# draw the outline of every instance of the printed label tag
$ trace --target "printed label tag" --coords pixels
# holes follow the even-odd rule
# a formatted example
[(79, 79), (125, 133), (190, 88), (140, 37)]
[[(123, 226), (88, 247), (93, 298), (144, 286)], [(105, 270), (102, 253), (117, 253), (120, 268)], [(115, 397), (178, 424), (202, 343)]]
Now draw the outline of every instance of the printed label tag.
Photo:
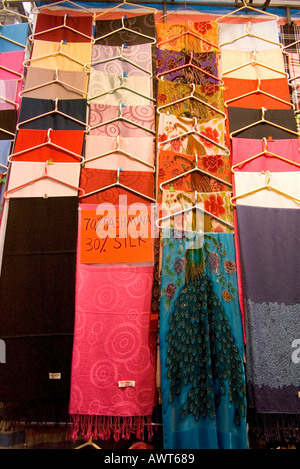
[(135, 381), (134, 381), (128, 380), (130, 381), (119, 381), (118, 384), (119, 388), (124, 387), (135, 387)]
[(49, 373), (49, 379), (61, 379), (61, 373)]

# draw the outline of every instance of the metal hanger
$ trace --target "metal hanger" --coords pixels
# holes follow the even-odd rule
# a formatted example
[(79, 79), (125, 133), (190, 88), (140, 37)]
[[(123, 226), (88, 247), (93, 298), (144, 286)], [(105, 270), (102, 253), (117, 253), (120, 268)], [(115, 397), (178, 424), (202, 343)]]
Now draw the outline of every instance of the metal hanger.
[(69, 119), (85, 127), (86, 127), (86, 131), (88, 132), (90, 128), (88, 124), (81, 121), (59, 110), (58, 109), (58, 98), (55, 98), (54, 103), (55, 103), (54, 108), (54, 109), (43, 114), (36, 116), (33, 117), (29, 119), (18, 123), (17, 126), (17, 130), (19, 130), (21, 125), (26, 124), (28, 123), (55, 113), (56, 114), (60, 115)]
[(124, 84), (124, 74), (119, 76), (120, 80), (120, 85), (113, 88), (109, 90), (104, 91), (104, 92), (97, 95), (91, 97), (87, 99), (88, 103), (89, 103), (93, 100), (119, 90), (125, 90), (133, 93), (150, 101), (155, 102), (156, 102), (156, 99), (139, 92), (130, 88), (125, 85)]
[(223, 84), (223, 79), (216, 76), (215, 76), (204, 69), (203, 69), (192, 63), (193, 57), (193, 52), (191, 52), (190, 55), (190, 59), (188, 64), (184, 64), (174, 68), (161, 72), (156, 75), (157, 80), (158, 79), (165, 75), (169, 74), (178, 70), (185, 69), (183, 68), (191, 67), (212, 78), (219, 81)]
[[(9, 199), (8, 194), (9, 194), (29, 185), (34, 184), (34, 183), (44, 179), (48, 179), (54, 181), (71, 188), (81, 192), (82, 197), (85, 192), (82, 188), (75, 186), (72, 185), (66, 182), (53, 177), (48, 174), (48, 166), (49, 162), (47, 161), (45, 164), (44, 173), (43, 175), (39, 177), (25, 183), (21, 185), (6, 191), (4, 194), (4, 199), (7, 200)], [(45, 193), (44, 198), (49, 197)]]
[(121, 31), (126, 31), (144, 38), (148, 39), (149, 41), (152, 45), (156, 44), (156, 38), (146, 35), (138, 31), (136, 31), (126, 27), (124, 24), (124, 17), (122, 17), (121, 20), (122, 26), (119, 28), (95, 39), (95, 44), (98, 40), (99, 41), (112, 35)]
[(84, 159), (81, 163), (84, 167), (86, 163), (108, 156), (115, 153), (119, 153), (127, 157), (145, 165), (151, 168), (152, 168), (153, 172), (155, 171), (155, 166), (131, 154), (126, 152), (120, 148), (119, 141), (119, 134), (117, 137), (117, 146), (116, 148), (112, 150), (94, 157), (92, 157), (88, 159)]
[(35, 36), (40, 36), (46, 33), (62, 29), (66, 29), (75, 33), (81, 36), (90, 40), (93, 45), (94, 41), (94, 38), (83, 33), (78, 30), (71, 27), (66, 23), (68, 17), (71, 16), (67, 12), (64, 16), (63, 20), (63, 24), (60, 25), (52, 28), (35, 33), (34, 33), (29, 36), (29, 40), (34, 41)]
[(198, 156), (196, 153), (195, 158), (195, 167), (181, 174), (177, 175), (170, 179), (166, 181), (163, 181), (160, 185), (160, 189), (164, 191), (163, 186), (167, 184), (169, 184), (173, 182), (192, 173), (197, 172), (204, 175), (212, 178), (220, 182), (221, 183), (226, 185), (232, 188), (232, 184), (217, 177), (218, 176), (213, 175), (198, 167)]
[(91, 62), (84, 65), (85, 70), (90, 71), (93, 66), (113, 61), (118, 59), (128, 63), (134, 66), (145, 73), (150, 75), (151, 79), (153, 75), (151, 71), (146, 69), (127, 58), (123, 56), (123, 52), (125, 47), (126, 49), (126, 44), (122, 44), (120, 53), (119, 55), (114, 57), (110, 57), (105, 59), (94, 62)]
[(260, 10), (251, 6), (247, 4), (245, 0), (241, 0), (243, 1), (243, 6), (231, 12), (216, 19), (217, 22), (219, 22), (224, 19), (228, 17), (245, 9), (249, 9), (249, 10), (263, 14), (276, 19), (278, 22), (279, 18), (278, 16), (265, 11)]
[(137, 4), (130, 3), (125, 0), (123, 0), (123, 2), (109, 9), (107, 9), (103, 12), (98, 14), (96, 14), (95, 19), (96, 20), (100, 17), (116, 9), (127, 5), (132, 6), (133, 6), (136, 8), (140, 8), (152, 11), (154, 14), (158, 12), (157, 11), (155, 8), (147, 6), (145, 6)]
[(261, 37), (251, 32), (251, 22), (248, 22), (248, 29), (246, 33), (240, 36), (233, 38), (230, 40), (226, 42), (219, 44), (219, 48), (221, 48), (224, 46), (231, 44), (236, 41), (237, 41), (246, 37), (251, 37), (267, 42), (271, 44), (277, 45), (280, 49), (283, 49), (283, 45), (281, 43), (273, 41), (263, 37)]
[(265, 108), (262, 108), (262, 118), (259, 120), (255, 122), (237, 130), (230, 133), (230, 138), (239, 133), (242, 131), (246, 130), (260, 124), (265, 123), (285, 131), (297, 136), (298, 137), (300, 137), (299, 133), (292, 130), (279, 125), (273, 122), (269, 121), (265, 119)]
[(27, 59), (23, 62), (23, 66), (27, 68), (29, 67), (31, 62), (36, 61), (42, 60), (48, 58), (55, 57), (59, 55), (72, 61), (80, 65), (84, 68), (85, 64), (76, 59), (76, 58), (69, 55), (62, 51), (62, 46), (63, 44), (67, 44), (66, 41), (62, 40), (59, 44), (59, 50), (49, 54), (47, 54), (43, 56)]
[(198, 102), (208, 107), (213, 110), (217, 113), (221, 114), (224, 118), (225, 119), (227, 118), (226, 113), (208, 103), (201, 99), (195, 96), (194, 95), (195, 90), (196, 88), (194, 83), (192, 83), (192, 91), (190, 95), (184, 97), (174, 101), (173, 102), (162, 105), (157, 108), (157, 113), (160, 114), (162, 109), (167, 108), (174, 105), (187, 100), (188, 99), (194, 99)]
[(50, 134), (53, 129), (49, 128), (47, 132), (47, 141), (43, 143), (37, 145), (20, 151), (15, 153), (10, 154), (9, 158), (8, 156), (8, 160), (11, 164), (13, 159), (13, 158), (17, 158), (25, 153), (32, 151), (37, 150), (46, 146), (49, 146), (58, 150), (64, 152), (73, 157), (81, 162), (85, 159), (84, 158), (83, 156), (73, 152), (72, 151), (53, 142), (51, 140)]
[(6, 7), (6, 1), (4, 0), (2, 0), (2, 4), (3, 8), (1, 9), (0, 10), (0, 16), (3, 12), (4, 14), (6, 13), (11, 14), (23, 19), (27, 19), (25, 20), (30, 24), (32, 24), (32, 20), (31, 18), (16, 11), (10, 9)]
[(23, 97), (24, 94), (38, 89), (43, 87), (53, 85), (51, 84), (56, 84), (69, 88), (69, 89), (78, 93), (83, 96), (87, 97), (87, 91), (84, 91), (77, 88), (71, 85), (60, 80), (59, 81), (58, 74), (60, 69), (56, 67), (55, 74), (55, 78), (52, 80), (48, 82), (37, 85), (31, 88), (25, 89), (22, 90), (19, 94), (20, 97)]
[(191, 130), (178, 135), (170, 138), (161, 142), (157, 142), (159, 147), (164, 145), (165, 144), (175, 140), (184, 138), (190, 135), (195, 134), (201, 138), (205, 139), (206, 140), (225, 151), (226, 154), (230, 154), (230, 150), (219, 143), (211, 139), (197, 130), (196, 127), (197, 122), (197, 118), (194, 117), (194, 128)]
[(119, 109), (119, 116), (111, 119), (105, 122), (102, 122), (96, 125), (89, 128), (89, 131), (91, 131), (102, 126), (119, 121), (122, 121), (137, 127), (148, 132), (154, 134), (152, 135), (156, 135), (155, 131), (140, 124), (124, 117), (122, 115), (122, 107), (127, 107), (123, 104), (120, 104)]
[(180, 33), (176, 35), (165, 40), (161, 41), (157, 44), (157, 47), (159, 47), (164, 44), (171, 42), (174, 40), (186, 35), (190, 35), (204, 42), (217, 50), (219, 49), (219, 46), (215, 44), (204, 38), (192, 31), (190, 31), (190, 21), (188, 21), (187, 24), (187, 30)]
[(265, 172), (266, 176), (266, 184), (263, 186), (252, 190), (245, 193), (241, 194), (235, 196), (230, 199), (230, 203), (236, 208), (236, 204), (233, 202), (240, 198), (245, 197), (264, 190), (271, 190), (292, 200), (295, 202), (300, 204), (300, 200), (295, 197), (280, 190), (270, 185), (270, 181), (271, 177), (269, 170)]
[(84, 195), (80, 196), (80, 198), (83, 198), (99, 193), (114, 187), (119, 187), (142, 197), (152, 202), (156, 202), (156, 200), (131, 188), (126, 186), (119, 182), (120, 171), (121, 171), (119, 167), (117, 170), (117, 175), (116, 182), (107, 186), (103, 187)]
[(156, 226), (161, 229), (165, 228), (164, 227), (160, 225), (160, 222), (173, 218), (176, 216), (181, 215), (187, 213), (191, 211), (197, 210), (215, 219), (219, 222), (224, 224), (230, 228), (234, 230), (234, 226), (226, 221), (221, 219), (215, 215), (208, 211), (198, 205), (197, 198), (197, 191), (195, 191), (195, 205), (192, 206), (169, 215), (167, 215), (156, 220)]
[(228, 100), (224, 103), (227, 108), (228, 108), (228, 104), (237, 100), (259, 93), (278, 101), (288, 105), (292, 107), (292, 109), (295, 109), (295, 105), (290, 102), (282, 99), (267, 92), (260, 89), (261, 84), (261, 80), (259, 77), (258, 80), (257, 88), (254, 90), (239, 96), (232, 98)]
[(249, 52), (251, 52), (252, 58), (250, 61), (238, 66), (224, 72), (222, 72), (222, 76), (227, 75), (225, 74), (231, 73), (245, 67), (250, 65), (253, 66), (259, 66), (264, 68), (275, 72), (285, 76), (287, 78), (290, 76), (285, 72), (271, 67), (267, 65), (256, 61), (256, 52), (257, 51), (253, 50)]
[(235, 164), (231, 168), (232, 173), (237, 173), (233, 170), (241, 165), (247, 164), (249, 162), (262, 156), (271, 157), (275, 157), (273, 158), (279, 159), (289, 164), (296, 165), (294, 166), (300, 167), (300, 163), (294, 162), (296, 161), (289, 160), (281, 156), (276, 154), (269, 151), (268, 150), (267, 145), (267, 141), (266, 137), (263, 137), (262, 142), (263, 140), (264, 146), (263, 151), (257, 154), (250, 157), (245, 160)]
[(81, 10), (87, 12), (94, 17), (95, 17), (95, 12), (92, 11), (70, 0), (62, 0), (49, 4), (43, 5), (39, 7), (35, 7), (32, 9), (32, 13), (38, 13), (43, 9), (48, 9), (49, 7), (51, 8), (52, 6), (56, 7), (61, 4), (65, 5), (66, 3), (71, 5), (72, 7), (76, 7)]

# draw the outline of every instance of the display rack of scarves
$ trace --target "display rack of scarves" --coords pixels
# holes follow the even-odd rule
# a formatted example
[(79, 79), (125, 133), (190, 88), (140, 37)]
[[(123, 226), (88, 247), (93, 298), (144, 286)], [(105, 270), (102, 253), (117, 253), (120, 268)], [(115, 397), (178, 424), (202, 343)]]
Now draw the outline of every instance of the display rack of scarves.
[[(299, 141), (293, 103), (290, 98), (288, 77), (285, 66), (285, 57), (279, 35), (279, 26), (275, 19), (254, 24), (232, 25), (227, 23), (219, 24), (219, 43), (228, 43), (221, 50), (221, 66), (225, 88), (224, 94), (227, 105), (229, 130), (231, 138), (233, 181), (233, 200), (236, 241), (236, 252), (240, 299), (244, 325), (247, 397), (247, 415), (250, 437), (260, 437), (272, 445), (292, 444), (299, 441), (299, 400), (297, 396), (297, 366), (292, 354), (299, 334), (299, 308), (298, 289), (292, 280), (297, 276), (298, 265), (292, 254), (297, 248), (297, 236), (294, 237), (293, 230), (297, 224), (299, 191)], [(247, 30), (260, 38), (248, 36), (240, 41), (235, 39)], [(252, 60), (259, 64), (238, 68)], [(256, 190), (269, 185), (276, 190)], [(236, 68), (232, 74), (227, 72)]]
[[(151, 299), (153, 280), (153, 259), (143, 263), (138, 257), (122, 262), (111, 258), (105, 263), (95, 259), (89, 263), (82, 260), (83, 247), (79, 241), (77, 258), (75, 324), (70, 403), (69, 411), (71, 420), (70, 437), (74, 440), (81, 436), (85, 439), (127, 439), (133, 437), (144, 440), (153, 438), (152, 416), (156, 402), (156, 360), (157, 318), (153, 318), (151, 312)], [(155, 69), (156, 32), (153, 13), (110, 20), (95, 17), (95, 28), (91, 59), (86, 66), (90, 76), (88, 91), (88, 119), (89, 129), (86, 133), (84, 158), (81, 171), (80, 186), (86, 193), (80, 198), (79, 225), (79, 238), (81, 225), (91, 211), (96, 214), (103, 207), (109, 206), (115, 210), (114, 222), (124, 203), (128, 210), (134, 204), (148, 209), (155, 200), (155, 89), (154, 85)], [(122, 186), (114, 185), (118, 181)]]
[[(2, 242), (0, 291), (1, 303), (1, 337), (6, 340), (7, 366), (1, 368), (1, 385), (0, 399), (3, 403), (1, 418), (7, 422), (68, 422), (68, 418), (74, 326), (76, 265), (78, 218), (78, 195), (82, 192), (79, 187), (86, 121), (88, 73), (82, 67), (91, 59), (91, 40), (87, 41), (79, 33), (71, 35), (68, 29), (62, 26), (64, 19), (76, 30), (92, 35), (92, 14), (81, 16), (71, 11), (37, 13), (35, 28), (28, 41), (31, 46), (31, 58), (24, 61), (27, 71), (22, 90), (19, 95), (21, 99), (14, 147), (9, 153), (9, 174), (5, 195), (1, 231)], [(61, 46), (66, 55), (55, 54)], [(76, 89), (83, 89), (83, 93), (71, 93)], [(56, 105), (61, 114), (52, 112)], [(22, 228), (17, 226), (22, 218)]]
[[(158, 149), (157, 199), (160, 205), (159, 216), (164, 217), (196, 205), (217, 218), (207, 215), (197, 217), (191, 212), (184, 214), (178, 225), (175, 218), (162, 227), (156, 246), (157, 276), (157, 296), (153, 295), (159, 305), (160, 321), (161, 388), (163, 420), (164, 449), (185, 449), (248, 448), (245, 414), (245, 380), (243, 366), (243, 333), (237, 291), (233, 233), (233, 214), (231, 203), (231, 162), (225, 118), (224, 98), (219, 71), (217, 22), (199, 22), (182, 24), (157, 23), (158, 41), (157, 119)], [(230, 392), (225, 382), (221, 384), (221, 373), (217, 363), (221, 358), (219, 341), (236, 341), (232, 350), (228, 350), (228, 361), (237, 360), (226, 376), (229, 383), (238, 374), (240, 407), (234, 419), (234, 406), (230, 401)], [(219, 326), (222, 334), (207, 333), (216, 324), (211, 303), (213, 296), (222, 310)], [(198, 361), (196, 357), (206, 356), (205, 345), (216, 351), (210, 362)], [(189, 249), (191, 235), (196, 245), (200, 238), (205, 241), (202, 247)], [(228, 269), (223, 271), (221, 257), (225, 255)], [(201, 234), (193, 231), (196, 222)], [(204, 172), (189, 171), (197, 167)], [(216, 389), (222, 387), (222, 398)], [(231, 416), (224, 409), (228, 404)], [(218, 284), (222, 276), (222, 289)], [(192, 63), (195, 68), (185, 66)]]

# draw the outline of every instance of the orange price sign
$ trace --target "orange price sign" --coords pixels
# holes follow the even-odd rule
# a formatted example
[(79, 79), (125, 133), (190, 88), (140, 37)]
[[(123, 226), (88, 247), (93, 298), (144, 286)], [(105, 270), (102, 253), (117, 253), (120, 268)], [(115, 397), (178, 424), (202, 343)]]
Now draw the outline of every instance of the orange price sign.
[(146, 206), (136, 207), (125, 207), (105, 206), (101, 205), (92, 210), (81, 208), (80, 213), (80, 262), (84, 264), (121, 263), (152, 262), (154, 258), (153, 247), (152, 224), (152, 216), (151, 207)]

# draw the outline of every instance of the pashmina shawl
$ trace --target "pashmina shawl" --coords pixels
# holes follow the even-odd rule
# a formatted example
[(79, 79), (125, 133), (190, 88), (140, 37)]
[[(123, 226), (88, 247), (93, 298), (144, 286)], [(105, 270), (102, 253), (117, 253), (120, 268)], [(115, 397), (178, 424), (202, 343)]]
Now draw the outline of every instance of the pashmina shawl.
[[(60, 130), (51, 130), (48, 139), (48, 130), (30, 129), (19, 129), (15, 141), (14, 149), (12, 155), (12, 161), (29, 161), (44, 162), (48, 161), (57, 162), (67, 162), (74, 163), (81, 161), (76, 155), (80, 156), (83, 151), (84, 135), (84, 131)], [(67, 151), (77, 154), (74, 156)], [(20, 154), (16, 156), (13, 155), (20, 152)], [(50, 145), (46, 143), (50, 141)], [(51, 143), (55, 144), (56, 146), (52, 145)]]
[[(175, 83), (165, 80), (159, 79), (157, 87), (157, 107), (163, 106), (165, 107), (159, 110), (161, 112), (183, 117), (195, 117), (199, 119), (220, 118), (224, 116), (220, 113), (224, 113), (224, 107), (223, 88), (219, 85), (215, 84), (203, 85), (196, 85), (194, 93), (192, 94), (203, 102), (198, 101), (194, 98), (190, 98), (192, 91), (191, 85), (177, 82)], [(179, 102), (177, 101), (184, 99), (183, 101)]]
[[(205, 21), (201, 22), (193, 22), (177, 24), (175, 23), (156, 23), (157, 35), (157, 44), (159, 48), (185, 52), (206, 52), (215, 50), (218, 44), (218, 25), (216, 21)], [(189, 34), (190, 31), (193, 34)]]
[(95, 24), (95, 31), (94, 35), (96, 39), (96, 44), (107, 45), (113, 45), (122, 46), (122, 44), (126, 44), (128, 46), (139, 44), (151, 43), (153, 41), (148, 38), (156, 38), (155, 15), (153, 14), (148, 14), (142, 15), (119, 19), (107, 20), (100, 20), (96, 19)]
[[(158, 136), (157, 138), (159, 149), (172, 151), (194, 155), (213, 155), (222, 153), (226, 147), (226, 140), (225, 123), (224, 119), (215, 118), (213, 119), (194, 119), (165, 114), (160, 114), (158, 124)], [(192, 131), (189, 135), (180, 137), (180, 136)], [(197, 132), (201, 134), (199, 136)]]
[(156, 336), (149, 332), (153, 267), (123, 264), (113, 266), (87, 265), (81, 264), (78, 257), (77, 263), (76, 278), (75, 323), (69, 414), (72, 422), (70, 433), (72, 440), (81, 435), (86, 439), (95, 438), (108, 439), (112, 437), (117, 441), (121, 438), (129, 439), (132, 435), (139, 439), (152, 438), (151, 420), (155, 401), (155, 362)]
[(236, 209), (242, 266), (245, 314), (245, 325), (247, 338), (246, 353), (246, 374), (249, 432), (256, 437), (263, 437), (265, 441), (278, 445), (294, 444), (300, 441), (299, 425), (300, 421), (299, 380), (299, 339), (300, 335), (299, 306), (300, 302), (298, 281), (300, 268), (298, 252), (300, 247), (298, 234), (300, 219), (300, 209), (291, 209), (256, 207), (238, 205)]
[[(91, 102), (89, 106), (89, 124), (91, 128), (89, 135), (99, 135), (113, 137), (119, 136), (122, 137), (149, 137), (155, 130), (155, 108), (153, 104), (148, 105), (126, 106), (124, 105), (118, 106), (99, 104)], [(122, 116), (126, 121), (117, 118)], [(129, 121), (132, 121), (132, 125)]]
[[(192, 82), (196, 85), (211, 84), (218, 84), (218, 60), (216, 52), (212, 51), (193, 54), (193, 55), (181, 52), (158, 48), (157, 55), (157, 65), (156, 72), (157, 74), (164, 73), (163, 78), (168, 81), (187, 84)], [(186, 67), (190, 62), (195, 66)], [(197, 69), (198, 66), (202, 71)]]
[(9, 79), (11, 80), (6, 80), (0, 81), (0, 110), (3, 109), (3, 110), (8, 109), (16, 109), (18, 104), (18, 97), (17, 95), (18, 83), (17, 79)]
[[(68, 99), (58, 100), (57, 105), (57, 109), (60, 113), (55, 112), (55, 100), (30, 98), (23, 96), (18, 122), (20, 128), (27, 129), (35, 129), (46, 130), (50, 129), (57, 130), (86, 130), (87, 108), (87, 99)], [(28, 122), (24, 121), (31, 120)]]
[(10, 134), (15, 134), (16, 127), (18, 114), (19, 110), (18, 112), (16, 109), (3, 109), (5, 110), (0, 110), (0, 140), (7, 140), (9, 137), (12, 141), (14, 137)]
[[(1, 53), (21, 52), (20, 51), (24, 52), (28, 37), (29, 25), (28, 21), (23, 23), (1, 25), (0, 47)], [(13, 40), (11, 41), (4, 38), (6, 38)], [(7, 67), (11, 69), (13, 67)]]
[(233, 235), (229, 233), (218, 233), (202, 234), (165, 229), (164, 234), (160, 319), (160, 342), (163, 427), (164, 449), (244, 449), (248, 447), (245, 415), (246, 405), (242, 331), (240, 312), (238, 304)]
[[(230, 133), (236, 132), (233, 136), (241, 138), (248, 138), (261, 139), (265, 137), (267, 139), (289, 139), (293, 138), (297, 140), (298, 136), (294, 134), (297, 133), (297, 126), (294, 111), (291, 109), (267, 109), (264, 113), (264, 120), (269, 122), (261, 122), (263, 119), (262, 109), (253, 109), (233, 107), (228, 107), (228, 122)], [(249, 128), (243, 129), (248, 126), (251, 126)]]
[(50, 69), (55, 69), (74, 71), (84, 71), (84, 65), (91, 61), (92, 51), (92, 42), (83, 42), (79, 44), (72, 42), (67, 43), (63, 42), (58, 42), (46, 41), (35, 39), (33, 44), (31, 57), (30, 58), (30, 67), (34, 67)]
[(68, 12), (65, 19), (63, 15), (57, 15), (40, 12), (37, 16), (36, 21), (35, 30), (34, 28), (35, 39), (44, 41), (57, 42), (64, 41), (72, 43), (80, 43), (91, 42), (93, 18), (92, 15), (73, 15)]
[(245, 22), (241, 24), (227, 23), (218, 23), (218, 32), (219, 44), (222, 50), (224, 49), (235, 50), (254, 50), (259, 51), (263, 50), (276, 49), (280, 48), (279, 32), (278, 27), (277, 20), (269, 20), (256, 23)]
[(5, 341), (7, 355), (5, 364), (1, 364), (0, 373), (1, 386), (0, 399), (3, 404), (1, 408), (1, 419), (7, 422), (57, 422), (66, 421), (68, 411), (74, 318), (78, 199), (77, 197), (19, 197), (10, 198), (5, 236), (0, 285), (1, 310), (0, 319), (1, 338)]

